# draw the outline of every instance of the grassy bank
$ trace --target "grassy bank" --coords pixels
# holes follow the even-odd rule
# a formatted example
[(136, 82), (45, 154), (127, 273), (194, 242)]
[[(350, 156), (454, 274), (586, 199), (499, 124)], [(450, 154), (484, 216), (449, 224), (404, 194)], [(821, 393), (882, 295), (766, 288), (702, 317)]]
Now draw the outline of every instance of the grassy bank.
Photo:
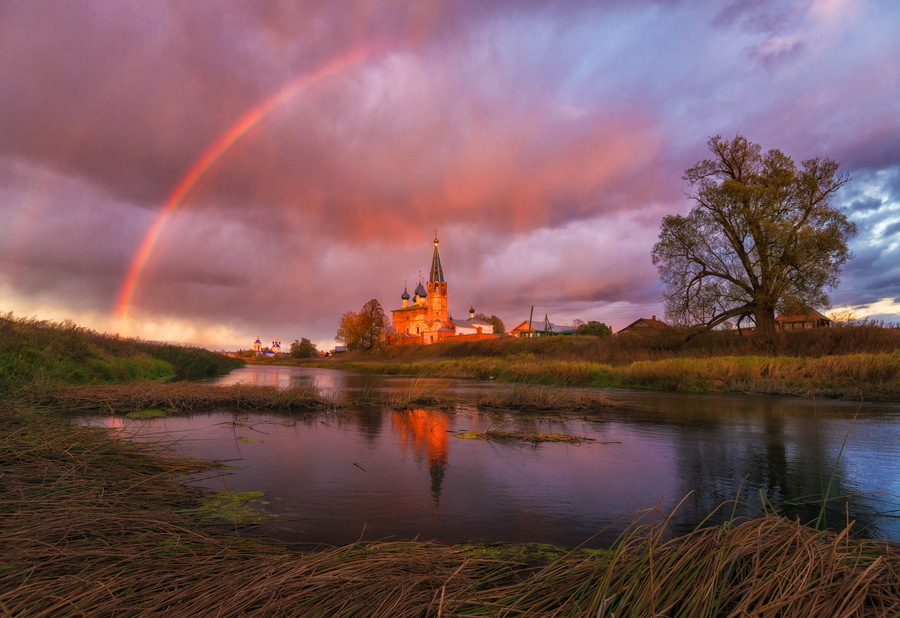
[(57, 414), (37, 413), (0, 405), (0, 604), (4, 614), (36, 616), (187, 615), (248, 616), (614, 616), (885, 616), (900, 613), (900, 550), (896, 545), (856, 539), (844, 532), (821, 532), (772, 515), (675, 539), (664, 537), (666, 525), (633, 530), (609, 551), (565, 555), (545, 565), (519, 565), (478, 548), (456, 548), (420, 542), (370, 543), (300, 552), (228, 534), (208, 532), (200, 522), (206, 494), (174, 482), (175, 476), (210, 468), (203, 462), (160, 456), (166, 444), (141, 444), (112, 440), (104, 430), (72, 426)]
[(356, 351), (339, 355), (337, 359), (356, 360), (375, 360), (394, 363), (407, 363), (468, 358), (513, 358), (528, 357), (572, 361), (587, 361), (619, 366), (636, 362), (665, 360), (677, 358), (696, 358), (750, 356), (819, 358), (834, 355), (890, 353), (900, 348), (900, 328), (889, 328), (873, 325), (779, 332), (771, 339), (762, 340), (751, 333), (743, 336), (731, 331), (711, 331), (687, 341), (686, 333), (675, 329), (641, 334), (626, 333), (603, 338), (588, 336), (561, 336), (524, 339), (510, 337), (479, 341), (447, 342), (431, 345), (388, 346), (368, 351)]
[(577, 386), (645, 388), (679, 391), (720, 391), (836, 397), (900, 398), (900, 329), (865, 326), (781, 333), (766, 344), (730, 332), (711, 333), (679, 346), (683, 339), (678, 333), (664, 333), (658, 336), (562, 337), (539, 339), (503, 339), (475, 342), (445, 343), (426, 346), (398, 346), (344, 355), (322, 366), (378, 373), (443, 378), (467, 378)]
[(234, 385), (228, 386), (205, 385), (188, 382), (163, 383), (143, 381), (137, 381), (124, 384), (104, 385), (35, 385), (26, 392), (30, 402), (41, 407), (66, 411), (95, 411), (117, 414), (130, 414), (153, 411), (188, 412), (218, 408), (235, 408), (241, 410), (290, 410), (335, 407), (339, 404), (332, 395), (312, 386), (305, 386), (287, 389), (279, 389), (273, 386)]
[(118, 383), (136, 379), (151, 380), (168, 377), (191, 378), (219, 374), (243, 365), (242, 361), (196, 347), (152, 342), (103, 334), (67, 322), (61, 323), (19, 318), (8, 315), (0, 317), (0, 390), (10, 390), (38, 381), (72, 384)]

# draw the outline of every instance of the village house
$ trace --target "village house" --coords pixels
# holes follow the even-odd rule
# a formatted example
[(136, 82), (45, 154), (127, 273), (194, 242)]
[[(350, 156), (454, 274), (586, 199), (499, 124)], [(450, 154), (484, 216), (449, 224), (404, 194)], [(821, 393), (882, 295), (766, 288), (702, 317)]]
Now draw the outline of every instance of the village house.
[(451, 339), (456, 341), (484, 339), (501, 336), (493, 332), (493, 325), (475, 318), (474, 304), (470, 306), (468, 320), (454, 320), (448, 310), (448, 292), (439, 252), (439, 241), (436, 234), (434, 241), (434, 250), (431, 268), (427, 284), (420, 280), (411, 297), (405, 285), (401, 297), (402, 307), (392, 310), (392, 324), (385, 342), (390, 345), (415, 344), (431, 344)]
[(575, 333), (575, 329), (569, 325), (564, 325), (554, 324), (544, 319), (544, 321), (524, 321), (508, 332), (511, 336), (523, 338), (524, 337), (539, 337), (555, 335), (571, 335)]
[(779, 315), (775, 320), (775, 330), (796, 330), (829, 327), (832, 321), (814, 309), (808, 309), (804, 313), (784, 315)]
[(669, 325), (658, 319), (654, 314), (650, 319), (642, 318), (635, 321), (619, 331), (619, 333), (630, 332), (647, 332), (657, 330), (664, 330), (670, 328)]

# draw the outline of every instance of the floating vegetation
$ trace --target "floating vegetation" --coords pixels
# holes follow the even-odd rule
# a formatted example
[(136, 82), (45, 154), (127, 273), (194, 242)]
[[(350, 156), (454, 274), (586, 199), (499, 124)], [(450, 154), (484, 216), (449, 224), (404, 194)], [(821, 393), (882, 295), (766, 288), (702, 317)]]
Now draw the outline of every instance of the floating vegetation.
[(541, 386), (525, 384), (517, 384), (510, 388), (497, 387), (477, 402), (480, 408), (497, 409), (552, 411), (587, 410), (612, 407), (619, 405), (601, 394), (550, 386)]
[(580, 436), (552, 433), (545, 433), (518, 431), (509, 432), (496, 430), (487, 430), (480, 432), (463, 432), (456, 434), (456, 438), (504, 441), (513, 441), (530, 442), (535, 444), (547, 442), (578, 444), (596, 441), (593, 439)]
[(200, 517), (200, 521), (206, 523), (218, 522), (236, 524), (257, 524), (274, 519), (278, 517), (255, 504), (268, 504), (261, 500), (265, 494), (259, 491), (235, 492), (228, 490), (214, 492), (208, 499), (204, 500), (194, 513)]
[[(289, 410), (338, 407), (336, 400), (324, 391), (313, 386), (304, 386), (288, 389), (279, 389), (273, 386), (259, 386), (239, 384), (230, 386), (205, 385), (189, 382), (162, 383), (150, 381), (141, 381), (112, 385), (63, 385), (34, 389), (30, 400), (35, 404), (70, 411), (97, 411), (132, 414), (151, 409), (159, 409), (175, 411), (192, 411), (223, 407), (228, 407), (246, 410)], [(146, 415), (131, 418), (148, 418)]]

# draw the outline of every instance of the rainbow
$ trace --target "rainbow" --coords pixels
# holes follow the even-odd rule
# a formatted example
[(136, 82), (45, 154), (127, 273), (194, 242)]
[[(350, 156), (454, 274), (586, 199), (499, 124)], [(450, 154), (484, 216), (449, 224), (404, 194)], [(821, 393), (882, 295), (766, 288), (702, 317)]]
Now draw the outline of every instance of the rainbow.
[(275, 109), (325, 77), (347, 68), (362, 59), (367, 53), (363, 50), (354, 50), (297, 79), (252, 108), (214, 142), (191, 167), (172, 192), (143, 239), (131, 263), (116, 301), (114, 312), (114, 326), (117, 333), (127, 322), (129, 309), (143, 272), (168, 221), (207, 172), (242, 137), (262, 121)]

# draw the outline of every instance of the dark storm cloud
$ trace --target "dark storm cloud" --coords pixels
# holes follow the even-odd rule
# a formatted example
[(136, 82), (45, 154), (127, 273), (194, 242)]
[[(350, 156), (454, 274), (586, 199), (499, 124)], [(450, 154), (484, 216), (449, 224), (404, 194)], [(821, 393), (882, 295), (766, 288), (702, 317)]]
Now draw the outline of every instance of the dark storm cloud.
[(852, 202), (849, 206), (850, 212), (859, 212), (866, 213), (880, 209), (883, 204), (883, 200), (878, 198), (868, 197), (869, 198), (858, 199)]
[(298, 334), (329, 339), (337, 315), (376, 296), (388, 309), (398, 303), (402, 284), (430, 265), (430, 233), (439, 228), (458, 312), (474, 297), (487, 313), (518, 315), (533, 304), (594, 319), (614, 304), (654, 313), (661, 287), (649, 257), (663, 215), (688, 210), (681, 173), (707, 154), (708, 136), (740, 134), (795, 157), (826, 156), (841, 160), (853, 179), (841, 199), (861, 228), (843, 280), (869, 297), (891, 264), (900, 181), (896, 9), (892, 3), (798, 0), (743, 1), (712, 8), (701, 2), (433, 2), (376, 4), (368, 1), (191, 3), (88, 0), (78, 3), (36, 0), (0, 4), (0, 210), (10, 224), (0, 231), (0, 281), (24, 297), (44, 297), (101, 311), (111, 307), (125, 273), (166, 199), (208, 148), (255, 106), (309, 73), (355, 50), (362, 59), (327, 76), (277, 108), (221, 156), (168, 221), (136, 292), (135, 305), (146, 315), (223, 324), (256, 331), (259, 323), (313, 329)]

